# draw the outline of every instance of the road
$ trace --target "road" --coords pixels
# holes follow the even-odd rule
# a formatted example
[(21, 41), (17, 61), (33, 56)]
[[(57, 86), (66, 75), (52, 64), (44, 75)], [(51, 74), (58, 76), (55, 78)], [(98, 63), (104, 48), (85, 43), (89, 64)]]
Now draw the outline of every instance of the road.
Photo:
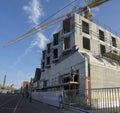
[(66, 110), (62, 110), (57, 108), (44, 103), (39, 102), (34, 100), (31, 101), (33, 102), (29, 102), (29, 100), (25, 98), (20, 97), (22, 96), (14, 95), (3, 95), (1, 96), (0, 97), (0, 113), (74, 113), (74, 112)]

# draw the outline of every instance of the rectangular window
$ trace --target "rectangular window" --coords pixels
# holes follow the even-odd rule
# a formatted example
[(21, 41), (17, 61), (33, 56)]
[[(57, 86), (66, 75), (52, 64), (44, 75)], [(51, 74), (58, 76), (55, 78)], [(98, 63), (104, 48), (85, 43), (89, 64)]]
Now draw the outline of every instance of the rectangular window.
[(83, 37), (83, 48), (89, 50), (90, 50), (90, 39)]
[(65, 39), (64, 37), (64, 50), (71, 48), (70, 47), (70, 37), (66, 37)]
[(100, 44), (100, 50), (101, 54), (107, 53), (106, 52), (105, 46)]
[(53, 45), (57, 45), (59, 42), (59, 33), (57, 33), (53, 35), (53, 39), (54, 37), (53, 41)]
[(70, 22), (71, 18), (67, 18), (69, 19), (65, 19), (63, 22), (63, 32), (65, 33), (70, 32)]
[(51, 64), (50, 63), (50, 57), (47, 57), (47, 65)]
[(82, 32), (89, 34), (89, 24), (86, 22), (82, 21)]
[(101, 30), (99, 30), (99, 38), (100, 40), (105, 41), (104, 32)]
[(117, 47), (116, 40), (113, 36), (112, 39), (112, 46)]
[(53, 59), (59, 58), (58, 57), (58, 49), (54, 49), (53, 52)]

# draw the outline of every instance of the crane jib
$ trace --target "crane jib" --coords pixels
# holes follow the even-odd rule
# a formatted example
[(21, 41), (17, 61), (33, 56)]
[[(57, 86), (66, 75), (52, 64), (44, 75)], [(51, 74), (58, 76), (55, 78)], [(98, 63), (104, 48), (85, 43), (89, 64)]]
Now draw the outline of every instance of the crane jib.
[(97, 7), (98, 6), (110, 0), (92, 0), (88, 6), (91, 8)]

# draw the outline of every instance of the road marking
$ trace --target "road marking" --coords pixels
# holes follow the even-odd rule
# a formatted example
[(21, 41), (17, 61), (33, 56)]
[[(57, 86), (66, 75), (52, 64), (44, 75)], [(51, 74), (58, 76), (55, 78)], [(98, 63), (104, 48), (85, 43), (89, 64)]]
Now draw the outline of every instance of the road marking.
[(19, 105), (22, 98), (21, 96), (15, 107), (13, 113), (15, 113), (17, 109), (18, 105)]

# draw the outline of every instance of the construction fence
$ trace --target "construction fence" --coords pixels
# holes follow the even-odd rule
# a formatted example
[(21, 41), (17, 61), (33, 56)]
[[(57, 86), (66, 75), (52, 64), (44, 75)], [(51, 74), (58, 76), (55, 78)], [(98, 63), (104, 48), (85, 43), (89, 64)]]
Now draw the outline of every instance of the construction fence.
[(90, 113), (120, 113), (120, 87), (116, 87), (118, 88), (104, 88), (84, 90), (77, 90), (79, 89), (69, 90), (63, 91), (63, 104), (65, 105), (69, 105), (90, 111)]

